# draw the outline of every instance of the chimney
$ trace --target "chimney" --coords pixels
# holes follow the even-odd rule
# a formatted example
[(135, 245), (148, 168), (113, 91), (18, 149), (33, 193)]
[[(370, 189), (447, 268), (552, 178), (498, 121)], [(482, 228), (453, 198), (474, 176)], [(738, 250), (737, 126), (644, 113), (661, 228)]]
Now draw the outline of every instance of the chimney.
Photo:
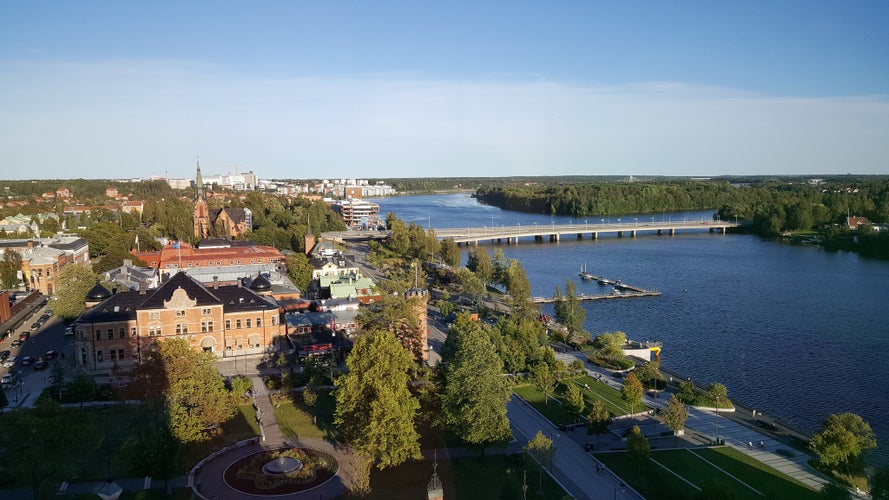
[(218, 276), (213, 276), (213, 289), (218, 289), (219, 283), (219, 281)]
[(140, 280), (139, 283), (139, 291), (140, 295), (144, 295), (146, 293), (147, 285), (147, 284), (145, 280)]

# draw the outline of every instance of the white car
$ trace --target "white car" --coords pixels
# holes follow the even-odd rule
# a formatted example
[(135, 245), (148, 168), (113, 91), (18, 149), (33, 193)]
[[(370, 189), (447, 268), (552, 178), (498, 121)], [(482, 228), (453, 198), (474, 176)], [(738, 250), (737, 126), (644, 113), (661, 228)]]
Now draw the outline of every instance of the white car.
[(12, 367), (15, 363), (17, 357), (13, 355), (8, 358), (2, 362), (2, 366), (7, 368)]
[(0, 383), (5, 386), (5, 385), (9, 385), (13, 383), (14, 381), (14, 375), (12, 374), (5, 374), (7, 375), (3, 375), (2, 379), (0, 379)]
[(65, 336), (73, 336), (74, 334), (74, 330), (72, 326), (69, 326), (65, 328), (64, 333)]

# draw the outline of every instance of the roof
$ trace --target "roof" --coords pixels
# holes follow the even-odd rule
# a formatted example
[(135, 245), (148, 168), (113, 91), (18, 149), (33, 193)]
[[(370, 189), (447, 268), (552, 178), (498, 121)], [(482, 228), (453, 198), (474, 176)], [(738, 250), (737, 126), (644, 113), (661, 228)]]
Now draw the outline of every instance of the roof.
[(172, 276), (155, 290), (149, 294), (147, 299), (142, 304), (140, 309), (164, 309), (164, 302), (169, 302), (172, 298), (174, 292), (180, 288), (184, 290), (190, 299), (195, 300), (195, 306), (215, 305), (219, 304), (220, 300), (215, 294), (211, 292), (199, 282), (190, 277), (185, 273), (177, 273)]

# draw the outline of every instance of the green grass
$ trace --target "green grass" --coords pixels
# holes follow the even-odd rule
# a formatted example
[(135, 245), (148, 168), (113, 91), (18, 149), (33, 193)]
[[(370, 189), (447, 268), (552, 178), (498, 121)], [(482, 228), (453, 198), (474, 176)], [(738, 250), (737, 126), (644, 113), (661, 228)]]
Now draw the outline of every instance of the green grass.
[[(566, 379), (555, 387), (555, 396), (550, 394), (546, 403), (542, 392), (532, 385), (520, 385), (513, 388), (514, 392), (530, 404), (538, 411), (556, 425), (565, 424), (571, 424), (577, 422), (575, 415), (568, 411), (560, 399), (566, 390), (568, 383), (578, 384), (581, 388), (586, 403), (583, 414), (588, 413), (594, 400), (602, 400), (605, 407), (614, 417), (628, 414), (626, 403), (621, 398), (620, 392), (588, 376), (579, 376)], [(636, 407), (636, 412), (650, 409), (646, 406), (641, 404)], [(590, 386), (588, 390), (584, 388), (584, 384)]]
[(301, 394), (281, 395), (274, 397), (275, 413), (281, 433), (286, 437), (336, 438), (338, 434), (333, 424), (333, 414), (335, 406), (335, 401), (329, 391), (319, 391), (318, 397), (314, 407), (310, 407), (304, 402)]
[[(736, 450), (725, 447), (688, 450), (669, 450), (653, 452), (652, 458), (699, 488), (715, 488), (731, 492), (740, 500), (770, 498), (792, 498), (796, 500), (818, 499), (818, 494), (801, 483)], [(595, 455), (643, 496), (653, 498), (692, 498), (697, 490), (661, 467), (650, 461), (640, 465), (630, 460), (625, 453), (605, 453)]]
[[(528, 485), (527, 498), (558, 499), (566, 497), (566, 493), (544, 472), (541, 474), (535, 463), (527, 464), (523, 455), (488, 455), (483, 460), (476, 457), (445, 460), (439, 457), (437, 472), (442, 484), (445, 498), (452, 499), (494, 499), (498, 498), (521, 499), (523, 480)], [(381, 471), (373, 470), (371, 477), (371, 493), (367, 498), (371, 500), (379, 499), (410, 500), (426, 497), (426, 489), (433, 472), (433, 461), (411, 461), (396, 467)], [(542, 496), (537, 494), (542, 479)]]
[(212, 453), (231, 444), (260, 435), (260, 431), (256, 418), (256, 413), (251, 403), (245, 402), (238, 405), (238, 410), (233, 417), (222, 425), (219, 433), (210, 440), (198, 443), (193, 443), (183, 447), (181, 464), (179, 473), (184, 474), (195, 464)]

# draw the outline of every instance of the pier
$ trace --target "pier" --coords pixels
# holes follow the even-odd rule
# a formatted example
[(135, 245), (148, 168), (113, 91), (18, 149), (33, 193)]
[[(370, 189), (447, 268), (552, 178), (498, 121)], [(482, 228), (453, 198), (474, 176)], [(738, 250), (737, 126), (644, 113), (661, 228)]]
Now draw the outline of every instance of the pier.
[[(575, 295), (575, 298), (580, 301), (601, 300), (627, 298), (646, 297), (660, 296), (661, 292), (653, 290), (647, 290), (640, 287), (630, 285), (623, 283), (618, 280), (614, 284), (615, 288), (611, 293), (593, 294), (581, 294)], [(532, 297), (533, 302), (539, 304), (547, 304), (556, 302), (556, 298), (536, 297)], [(603, 277), (592, 276), (592, 280), (598, 281)]]

